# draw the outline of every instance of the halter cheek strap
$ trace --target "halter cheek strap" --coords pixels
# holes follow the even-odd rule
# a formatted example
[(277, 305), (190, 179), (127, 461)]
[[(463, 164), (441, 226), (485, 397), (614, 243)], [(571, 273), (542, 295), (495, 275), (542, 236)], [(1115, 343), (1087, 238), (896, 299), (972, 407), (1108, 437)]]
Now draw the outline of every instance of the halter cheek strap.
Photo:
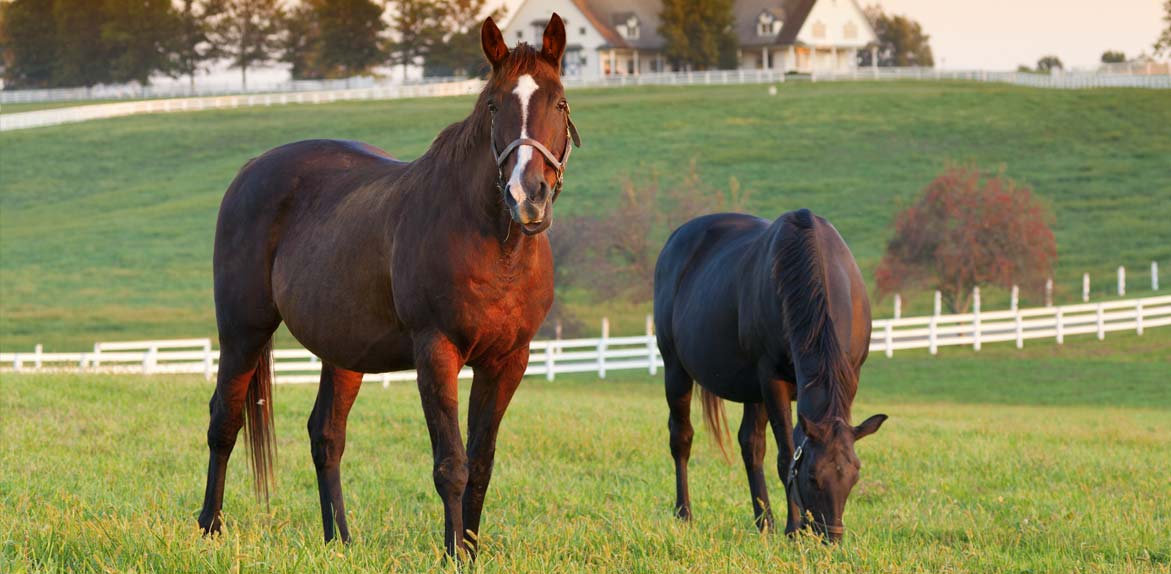
[[(808, 436), (806, 436), (795, 450), (792, 459), (790, 463), (785, 485), (788, 493), (798, 508), (802, 520), (806, 511), (806, 507), (801, 496), (797, 481), (799, 469), (803, 459), (803, 455), (808, 442)], [(839, 536), (843, 535), (846, 528), (842, 525), (832, 525), (817, 521), (815, 516), (813, 522), (818, 526), (824, 528), (827, 533)]]
[(554, 203), (562, 190), (564, 173), (572, 148), (581, 146), (580, 136), (570, 116), (568, 105), (565, 110), (566, 116), (566, 131), (568, 140), (562, 156), (559, 160), (545, 145), (535, 139), (524, 137), (515, 139), (505, 147), (503, 151), (499, 151), (496, 143), (494, 126), (495, 120), (495, 110), (492, 110), (491, 143), (492, 150), (498, 173), (497, 187), (499, 192), (503, 194), (505, 185), (503, 167), (510, 155), (523, 145), (528, 145), (540, 152), (546, 161), (555, 171), (557, 175), (557, 179), (552, 200)]

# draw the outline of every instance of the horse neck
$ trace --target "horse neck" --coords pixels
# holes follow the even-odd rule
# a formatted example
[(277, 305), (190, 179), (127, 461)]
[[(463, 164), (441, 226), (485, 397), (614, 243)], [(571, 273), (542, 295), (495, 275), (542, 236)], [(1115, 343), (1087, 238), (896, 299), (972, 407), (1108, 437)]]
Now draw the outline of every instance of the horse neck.
[(499, 173), (496, 166), (491, 148), (491, 127), (481, 110), (482, 102), (478, 102), (471, 116), (447, 128), (438, 136), (430, 149), (412, 164), (408, 175), (402, 183), (408, 185), (426, 207), (439, 207), (441, 219), (447, 221), (457, 231), (497, 238), (505, 249), (512, 252), (522, 243), (525, 236), (513, 221), (497, 186)]

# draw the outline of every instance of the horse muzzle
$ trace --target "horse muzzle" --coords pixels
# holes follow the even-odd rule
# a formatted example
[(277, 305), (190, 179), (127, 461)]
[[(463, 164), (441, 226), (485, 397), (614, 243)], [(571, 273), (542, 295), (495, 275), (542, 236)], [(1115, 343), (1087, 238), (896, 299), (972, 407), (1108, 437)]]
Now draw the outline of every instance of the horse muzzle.
[(547, 198), (545, 201), (536, 203), (526, 200), (515, 205), (511, 209), (513, 220), (520, 225), (522, 232), (526, 235), (536, 235), (546, 230), (550, 227), (552, 219), (552, 204)]

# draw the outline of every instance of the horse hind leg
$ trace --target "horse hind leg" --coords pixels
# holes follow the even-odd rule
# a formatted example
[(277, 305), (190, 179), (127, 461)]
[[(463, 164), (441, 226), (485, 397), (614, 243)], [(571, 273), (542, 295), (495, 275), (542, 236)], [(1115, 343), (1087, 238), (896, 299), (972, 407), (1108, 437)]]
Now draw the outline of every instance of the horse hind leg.
[(350, 539), (341, 486), (340, 463), (345, 447), (347, 418), (362, 383), (363, 374), (326, 364), (323, 369), (317, 398), (307, 426), (310, 439), (312, 456), (316, 470), (321, 508), (324, 538), (327, 543), (335, 538), (335, 525), (342, 542), (348, 543)]
[(692, 516), (689, 494), (687, 471), (694, 431), (690, 418), (690, 404), (694, 385), (692, 380), (675, 357), (664, 354), (666, 397), (670, 412), (668, 424), (670, 435), (670, 450), (674, 460), (676, 475), (676, 500), (674, 510), (675, 516), (684, 521), (690, 520)]
[[(220, 360), (216, 388), (209, 402), (210, 417), (207, 438), (210, 454), (204, 501), (198, 522), (204, 534), (214, 534), (220, 532), (222, 525), (221, 515), (226, 469), (240, 430), (244, 424), (246, 404), (250, 389), (261, 384), (257, 379), (260, 362), (269, 360), (271, 336), (274, 329), (256, 332), (247, 337), (221, 338)], [(268, 377), (267, 365), (263, 365), (266, 372), (260, 374)], [(258, 477), (258, 487), (261, 480), (267, 477)]]

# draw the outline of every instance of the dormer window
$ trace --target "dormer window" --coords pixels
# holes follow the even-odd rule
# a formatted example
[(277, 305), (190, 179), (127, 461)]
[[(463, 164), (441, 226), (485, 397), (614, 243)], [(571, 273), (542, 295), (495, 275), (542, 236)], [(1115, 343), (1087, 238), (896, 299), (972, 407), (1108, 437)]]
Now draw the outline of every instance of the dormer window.
[(757, 31), (758, 36), (763, 37), (767, 37), (776, 36), (780, 32), (783, 23), (776, 15), (766, 9), (758, 16)]
[(640, 38), (640, 22), (637, 16), (633, 13), (629, 13), (624, 15), (615, 15), (616, 28), (619, 34), (624, 38), (630, 40), (636, 40)]

